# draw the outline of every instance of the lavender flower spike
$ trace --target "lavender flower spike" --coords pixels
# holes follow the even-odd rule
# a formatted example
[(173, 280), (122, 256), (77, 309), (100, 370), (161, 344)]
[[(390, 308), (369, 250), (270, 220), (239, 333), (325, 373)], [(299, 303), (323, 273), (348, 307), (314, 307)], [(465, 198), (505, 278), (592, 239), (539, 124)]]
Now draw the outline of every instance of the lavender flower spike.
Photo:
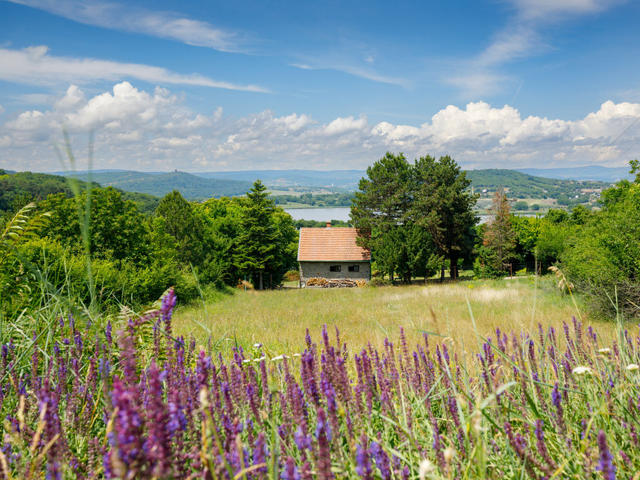
[(613, 457), (607, 444), (606, 435), (603, 430), (600, 430), (597, 438), (600, 454), (599, 459), (598, 470), (602, 472), (602, 475), (605, 480), (616, 480), (615, 470), (616, 471), (613, 461)]

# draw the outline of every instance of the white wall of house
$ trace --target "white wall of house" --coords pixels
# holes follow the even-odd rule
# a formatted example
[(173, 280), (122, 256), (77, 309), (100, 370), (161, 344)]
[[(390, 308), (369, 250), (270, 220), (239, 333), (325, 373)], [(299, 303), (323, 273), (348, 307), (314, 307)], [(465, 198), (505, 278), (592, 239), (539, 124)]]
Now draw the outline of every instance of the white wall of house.
[(300, 261), (300, 270), (301, 282), (304, 283), (310, 278), (317, 277), (329, 279), (336, 279), (369, 280), (371, 277), (371, 266), (369, 261), (351, 262), (316, 262)]

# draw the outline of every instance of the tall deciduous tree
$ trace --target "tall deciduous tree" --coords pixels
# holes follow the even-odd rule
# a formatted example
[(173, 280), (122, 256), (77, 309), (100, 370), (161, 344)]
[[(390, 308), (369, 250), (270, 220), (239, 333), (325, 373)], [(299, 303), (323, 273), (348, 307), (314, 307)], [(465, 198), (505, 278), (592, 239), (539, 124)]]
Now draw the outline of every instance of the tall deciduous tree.
[(241, 233), (237, 240), (234, 261), (241, 273), (249, 276), (253, 281), (257, 280), (259, 290), (264, 289), (264, 274), (277, 259), (278, 247), (278, 231), (272, 220), (272, 216), (274, 212), (274, 202), (269, 198), (266, 187), (257, 179), (247, 197), (246, 208), (241, 221)]
[[(458, 276), (458, 261), (463, 255), (468, 236), (472, 235), (472, 230), (478, 219), (473, 210), (478, 197), (469, 190), (471, 182), (453, 159), (449, 156), (441, 157), (437, 160), (429, 155), (416, 160), (413, 169), (414, 196), (410, 213), (411, 219), (417, 224), (427, 228), (441, 255), (450, 260), (450, 277), (455, 280)], [(444, 278), (444, 265), (441, 271), (441, 278)]]

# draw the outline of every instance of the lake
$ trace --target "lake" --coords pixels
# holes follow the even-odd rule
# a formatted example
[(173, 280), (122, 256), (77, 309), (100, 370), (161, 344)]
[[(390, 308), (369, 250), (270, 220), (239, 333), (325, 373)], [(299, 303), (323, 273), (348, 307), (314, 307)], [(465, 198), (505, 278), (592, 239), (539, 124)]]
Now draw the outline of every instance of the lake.
[[(288, 208), (284, 210), (291, 215), (294, 220), (311, 220), (325, 222), (332, 220), (336, 220), (349, 221), (350, 207), (334, 207), (332, 208)], [(489, 215), (479, 215), (480, 219), (480, 223), (484, 223), (488, 220)], [(525, 216), (535, 216), (530, 214), (525, 214)]]
[(334, 207), (332, 208), (288, 208), (284, 210), (291, 215), (294, 220), (310, 220), (326, 222), (333, 220), (349, 221), (350, 207)]

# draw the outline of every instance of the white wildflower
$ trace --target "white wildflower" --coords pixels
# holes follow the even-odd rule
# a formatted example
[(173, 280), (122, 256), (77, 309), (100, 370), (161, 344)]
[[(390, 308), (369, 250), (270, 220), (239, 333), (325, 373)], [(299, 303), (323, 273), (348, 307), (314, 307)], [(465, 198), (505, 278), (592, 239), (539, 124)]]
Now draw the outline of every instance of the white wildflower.
[(271, 361), (278, 361), (289, 358), (287, 355), (282, 354), (271, 358)]
[(266, 359), (266, 356), (262, 355), (264, 356), (262, 356), (258, 358), (253, 359), (254, 362), (258, 363)]
[(578, 366), (573, 369), (573, 374), (580, 375), (588, 374), (592, 374), (593, 372), (591, 368), (586, 366)]
[(244, 358), (243, 363), (248, 363), (252, 360), (248, 359), (245, 359)]
[(629, 371), (635, 371), (639, 369), (640, 369), (640, 366), (637, 364), (632, 363), (632, 364), (627, 365), (626, 368)]
[(257, 349), (258, 349), (262, 347), (262, 344), (260, 343), (256, 343), (252, 346)]
[(429, 475), (435, 471), (435, 465), (427, 459), (423, 459), (419, 467), (419, 476), (420, 480), (424, 480)]
[(208, 395), (208, 391), (206, 387), (202, 387), (199, 392), (199, 401), (202, 408), (207, 408), (209, 405)]
[(452, 447), (450, 446), (445, 449), (443, 453), (445, 461), (448, 465), (450, 464), (456, 453), (456, 450)]
[(295, 353), (291, 355), (294, 357), (301, 357), (301, 354), (299, 353)]
[(609, 348), (602, 348), (598, 350), (598, 353), (603, 354), (607, 354), (611, 353), (611, 349)]

